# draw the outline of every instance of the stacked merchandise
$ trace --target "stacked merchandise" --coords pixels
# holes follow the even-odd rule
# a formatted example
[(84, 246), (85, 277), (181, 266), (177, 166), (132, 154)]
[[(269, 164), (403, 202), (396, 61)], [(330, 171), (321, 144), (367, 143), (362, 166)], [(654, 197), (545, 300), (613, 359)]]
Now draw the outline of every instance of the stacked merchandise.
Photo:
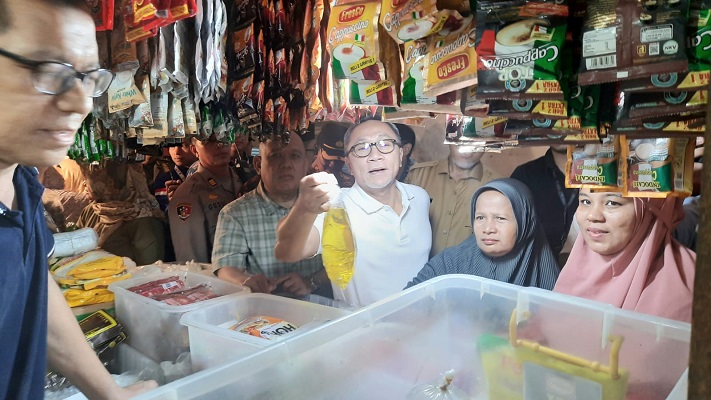
[[(691, 147), (691, 137), (702, 134), (711, 56), (709, 0), (590, 1), (574, 0), (439, 1), (431, 0), (295, 0), (199, 0), (182, 8), (187, 14), (172, 11), (183, 2), (121, 0), (110, 28), (106, 13), (97, 11), (97, 29), (112, 29), (110, 36), (99, 33), (103, 66), (110, 66), (118, 75), (108, 95), (97, 101), (93, 118), (82, 128), (72, 155), (88, 161), (109, 157), (127, 158), (126, 143), (150, 144), (179, 142), (186, 133), (229, 141), (240, 134), (267, 139), (286, 137), (292, 131), (303, 135), (314, 120), (352, 118), (359, 109), (372, 114), (375, 107), (383, 106), (385, 119), (426, 118), (447, 115), (446, 143), (475, 145), (475, 150), (494, 151), (521, 146), (559, 144), (589, 144), (587, 151), (608, 166), (638, 156), (635, 148), (656, 138), (672, 137), (670, 142), (653, 144), (658, 153), (668, 152), (667, 164), (677, 163), (674, 187), (686, 194), (684, 176), (692, 160), (670, 155)], [(620, 187), (623, 175), (639, 175), (637, 162), (624, 162), (623, 167), (596, 175), (595, 185)], [(571, 186), (589, 184), (593, 160), (573, 149), (590, 171), (572, 173)], [(137, 23), (153, 36), (134, 43)], [(171, 19), (196, 14), (192, 17), (166, 25)], [(155, 10), (141, 7), (150, 2)]]
[(229, 47), (231, 54), (229, 58), (229, 87), (228, 108), (238, 121), (240, 132), (265, 139), (275, 137), (288, 138), (289, 132), (296, 132), (302, 135), (306, 133), (310, 122), (321, 116), (323, 104), (328, 104), (330, 96), (321, 82), (328, 81), (328, 74), (324, 74), (320, 66), (329, 62), (322, 50), (325, 27), (324, 16), (328, 15), (328, 5), (321, 0), (264, 0), (241, 0), (233, 3), (228, 16)]
[(707, 38), (711, 33), (709, 1), (630, 2), (619, 0), (611, 4), (596, 1), (588, 3), (588, 14), (583, 25), (583, 48), (579, 82), (585, 85), (602, 85), (600, 99), (609, 100), (612, 115), (609, 133), (599, 144), (589, 144), (581, 148), (569, 148), (567, 186), (572, 187), (584, 187), (621, 191), (627, 196), (664, 197), (670, 195), (689, 196), (693, 189), (693, 153), (696, 137), (705, 133), (705, 114), (711, 57), (711, 47)]
[(94, 250), (79, 255), (59, 258), (53, 258), (50, 262), (50, 272), (52, 276), (59, 285), (70, 307), (75, 307), (110, 302), (114, 300), (114, 294), (106, 288), (110, 283), (130, 278), (131, 276), (126, 269), (127, 265), (136, 266), (128, 259), (111, 254), (102, 250)]
[(128, 288), (127, 290), (145, 297), (174, 306), (181, 306), (211, 299), (220, 296), (208, 285), (203, 283), (195, 286), (186, 288), (184, 281), (178, 275), (145, 283), (141, 285)]

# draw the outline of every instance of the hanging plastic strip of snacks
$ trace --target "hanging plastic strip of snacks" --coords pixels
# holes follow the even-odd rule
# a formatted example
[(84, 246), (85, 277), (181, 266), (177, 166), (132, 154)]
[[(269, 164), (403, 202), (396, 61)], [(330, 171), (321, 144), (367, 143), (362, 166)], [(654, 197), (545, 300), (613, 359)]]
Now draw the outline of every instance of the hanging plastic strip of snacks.
[(150, 96), (151, 96), (149, 79), (147, 75), (142, 75), (138, 80), (141, 86), (141, 92), (144, 98), (144, 102), (135, 106), (132, 111), (132, 117), (128, 123), (130, 127), (149, 127), (153, 126), (152, 112), (151, 111)]
[(159, 89), (151, 93), (151, 110), (153, 121), (153, 126), (150, 128), (143, 129), (143, 138), (163, 138), (169, 135), (168, 119), (169, 101), (168, 96), (168, 92)]
[(87, 4), (94, 20), (96, 27), (96, 31), (109, 31), (113, 30), (114, 24), (114, 0), (87, 0)]
[(127, 109), (134, 105), (138, 105), (146, 101), (141, 92), (136, 86), (134, 80), (134, 75), (135, 71), (122, 71), (117, 73), (108, 90), (109, 106), (109, 112), (112, 113)]
[(485, 99), (544, 99), (563, 100), (564, 94), (561, 86), (563, 49), (566, 37), (568, 9), (567, 4), (531, 1), (515, 4), (507, 2), (479, 1), (477, 5), (477, 39), (476, 51), (479, 58), (479, 67), (477, 97)]
[(186, 130), (186, 135), (196, 135), (198, 132), (197, 118), (196, 117), (195, 106), (191, 98), (188, 96), (182, 100), (183, 113), (185, 130)]
[(610, 135), (601, 141), (602, 143), (592, 143), (581, 146), (570, 146), (568, 150), (568, 158), (566, 172), (566, 187), (573, 188), (618, 189), (618, 174), (619, 162), (621, 153), (619, 136), (615, 135)]
[(674, 0), (668, 1), (646, 0), (642, 1), (632, 0), (589, 0), (583, 31), (583, 50), (579, 78), (580, 84), (584, 85), (648, 77), (654, 75), (662, 75), (682, 72), (688, 69), (686, 46), (686, 30), (689, 7), (689, 0)]

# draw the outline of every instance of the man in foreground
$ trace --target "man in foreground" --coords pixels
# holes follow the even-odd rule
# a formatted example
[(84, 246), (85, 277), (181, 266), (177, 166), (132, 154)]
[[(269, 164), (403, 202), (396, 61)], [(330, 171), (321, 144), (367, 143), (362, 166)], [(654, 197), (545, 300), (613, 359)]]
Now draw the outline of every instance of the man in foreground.
[(101, 95), (111, 83), (111, 72), (99, 69), (94, 22), (85, 7), (85, 1), (0, 0), (0, 139), (0, 241), (4, 247), (0, 279), (0, 398), (15, 399), (42, 399), (47, 366), (64, 375), (90, 399), (126, 399), (156, 386), (154, 382), (142, 383), (126, 389), (119, 388), (91, 349), (58, 287), (49, 275), (47, 258), (53, 250), (54, 240), (45, 223), (41, 201), (42, 187), (37, 180), (36, 167), (55, 165), (64, 158), (82, 121), (92, 108), (92, 98)]

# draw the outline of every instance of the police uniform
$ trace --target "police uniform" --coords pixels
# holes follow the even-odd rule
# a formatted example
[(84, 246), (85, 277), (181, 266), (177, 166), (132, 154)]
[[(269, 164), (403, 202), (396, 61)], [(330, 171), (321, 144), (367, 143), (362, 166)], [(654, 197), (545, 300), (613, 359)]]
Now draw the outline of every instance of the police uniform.
[(230, 176), (221, 180), (217, 178), (200, 164), (196, 172), (178, 187), (170, 203), (168, 212), (172, 241), (175, 251), (177, 261), (184, 262), (191, 260), (208, 263), (210, 262), (216, 227), (220, 210), (226, 205), (236, 199), (241, 185), (236, 172), (230, 167)]
[(470, 170), (468, 176), (456, 182), (449, 176), (448, 159), (436, 161), (418, 163), (411, 167), (406, 182), (422, 187), (428, 192), (431, 202), (429, 211), (433, 242), (430, 257), (434, 256), (446, 248), (459, 244), (472, 234), (471, 200), (475, 191), (480, 187), (495, 178), (493, 173), (480, 162)]
[(347, 170), (345, 163), (346, 156), (344, 146), (344, 135), (350, 124), (330, 121), (324, 125), (317, 138), (317, 146), (320, 152), (320, 157), (327, 161), (339, 161), (341, 166), (338, 170), (334, 170), (327, 168), (325, 172), (333, 174), (336, 178), (340, 187), (352, 187), (355, 182), (355, 178)]

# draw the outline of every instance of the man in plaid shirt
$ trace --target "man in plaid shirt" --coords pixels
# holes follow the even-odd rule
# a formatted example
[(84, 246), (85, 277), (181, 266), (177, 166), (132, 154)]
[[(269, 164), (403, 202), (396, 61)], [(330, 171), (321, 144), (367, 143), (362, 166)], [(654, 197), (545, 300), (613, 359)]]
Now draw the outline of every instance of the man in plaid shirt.
[(212, 263), (219, 268), (216, 273), (220, 278), (250, 287), (252, 292), (271, 293), (284, 293), (296, 296), (301, 296), (314, 292), (323, 295), (332, 296), (325, 272), (320, 255), (294, 263), (279, 262), (273, 254), (276, 241), (276, 229), (278, 221), (287, 214), (297, 198), (300, 181), (306, 174), (309, 166), (305, 154), (304, 144), (298, 135), (292, 133), (288, 142), (272, 141), (260, 144), (260, 155), (254, 159), (255, 169), (262, 179), (257, 189), (230, 203), (221, 210), (218, 220), (212, 257)]

